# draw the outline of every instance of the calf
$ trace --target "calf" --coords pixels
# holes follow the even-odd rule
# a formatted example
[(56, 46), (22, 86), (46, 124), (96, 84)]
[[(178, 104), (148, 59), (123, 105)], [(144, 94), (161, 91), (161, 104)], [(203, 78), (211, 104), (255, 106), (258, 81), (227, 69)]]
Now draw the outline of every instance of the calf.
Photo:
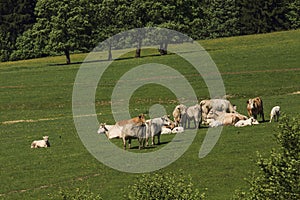
[(247, 117), (236, 112), (234, 113), (230, 113), (222, 112), (211, 110), (207, 116), (207, 121), (209, 125), (209, 127), (215, 127), (225, 125), (233, 125), (240, 120), (244, 120), (248, 118)]
[(260, 115), (263, 121), (265, 121), (264, 116), (263, 106), (263, 102), (261, 98), (259, 97), (255, 97), (257, 98), (249, 99), (247, 102), (247, 109), (249, 117), (254, 117), (254, 119), (257, 119), (257, 115)]
[(49, 138), (48, 136), (43, 136), (43, 140), (36, 140), (31, 143), (31, 148), (45, 148), (50, 147)]
[(270, 122), (271, 122), (273, 118), (275, 119), (273, 120), (278, 122), (280, 114), (280, 106), (276, 106), (272, 108), (270, 114)]
[(240, 120), (237, 122), (236, 122), (234, 126), (236, 127), (240, 127), (249, 126), (256, 124), (259, 124), (259, 122), (255, 119), (252, 117), (248, 118), (250, 119), (244, 120)]

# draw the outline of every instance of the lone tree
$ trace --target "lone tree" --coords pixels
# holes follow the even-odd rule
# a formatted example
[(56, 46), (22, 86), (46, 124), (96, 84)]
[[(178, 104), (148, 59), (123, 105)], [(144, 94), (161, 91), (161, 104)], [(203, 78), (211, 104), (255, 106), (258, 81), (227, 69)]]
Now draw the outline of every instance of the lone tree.
[(280, 146), (279, 153), (272, 149), (271, 155), (269, 159), (263, 159), (261, 155), (259, 155), (258, 165), (260, 168), (260, 173), (250, 181), (250, 188), (249, 192), (239, 192), (236, 197), (239, 199), (269, 199), (296, 200), (300, 199), (300, 116), (293, 118), (283, 117), (279, 125), (280, 132), (275, 135), (277, 141)]

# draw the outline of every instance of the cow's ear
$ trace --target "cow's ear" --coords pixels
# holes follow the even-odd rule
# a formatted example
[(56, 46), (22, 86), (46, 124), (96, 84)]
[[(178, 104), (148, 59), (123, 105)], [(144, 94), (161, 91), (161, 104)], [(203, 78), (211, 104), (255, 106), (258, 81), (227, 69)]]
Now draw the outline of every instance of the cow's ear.
[(249, 104), (249, 100), (248, 99), (246, 103)]

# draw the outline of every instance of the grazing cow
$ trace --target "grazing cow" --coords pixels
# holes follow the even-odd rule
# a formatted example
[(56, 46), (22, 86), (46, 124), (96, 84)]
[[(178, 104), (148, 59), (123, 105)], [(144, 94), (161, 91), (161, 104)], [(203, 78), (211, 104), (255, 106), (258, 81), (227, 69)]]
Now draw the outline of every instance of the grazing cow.
[(274, 119), (275, 123), (277, 121), (278, 122), (280, 114), (280, 106), (276, 106), (272, 108), (270, 114), (270, 123), (274, 117)]
[(186, 121), (186, 111), (187, 107), (185, 105), (181, 104), (179, 105), (178, 105), (174, 108), (173, 113), (172, 112), (174, 118), (175, 126), (179, 126), (181, 124), (182, 126), (182, 123)]
[(48, 136), (43, 136), (43, 140), (36, 140), (31, 143), (31, 148), (45, 148), (50, 147), (49, 138)]
[(231, 113), (235, 113), (235, 108), (228, 100), (224, 99), (211, 99), (209, 100), (204, 100), (200, 101), (199, 106), (200, 104), (201, 109), (202, 117), (201, 115), (201, 120), (204, 124), (208, 123), (207, 121), (207, 117), (208, 113), (212, 110), (222, 112)]
[(250, 119), (244, 120), (240, 120), (237, 122), (236, 122), (234, 126), (236, 127), (240, 127), (249, 126), (256, 124), (259, 124), (259, 122), (255, 119), (252, 117), (248, 118)]
[(183, 127), (186, 128), (186, 123), (188, 123), (188, 128), (190, 128), (190, 123), (193, 119), (195, 127), (195, 128), (199, 128), (200, 126), (199, 121), (200, 123), (201, 111), (201, 106), (198, 104), (196, 104), (196, 105), (188, 107), (186, 110), (186, 121), (183, 123)]
[(138, 139), (139, 144), (139, 148), (140, 150), (143, 146), (144, 148), (144, 143), (146, 135), (146, 127), (145, 123), (129, 123), (124, 125), (121, 133), (121, 137), (123, 141), (123, 146), (125, 151), (126, 149), (126, 140), (128, 140), (129, 148), (130, 150), (131, 146), (131, 140), (134, 139)]
[(158, 140), (158, 144), (160, 144), (160, 136), (162, 131), (162, 127), (170, 125), (171, 121), (168, 116), (162, 116), (164, 117), (160, 117), (148, 120), (148, 128), (146, 140), (146, 144), (148, 144), (148, 140), (150, 136), (152, 140), (152, 145), (156, 144), (155, 143), (154, 138), (154, 136), (157, 136)]
[(260, 115), (261, 116), (263, 121), (265, 121), (264, 117), (263, 106), (263, 102), (261, 98), (260, 97), (256, 97), (256, 98), (249, 99), (247, 102), (247, 109), (249, 117), (254, 117), (254, 119), (257, 119), (257, 115)]

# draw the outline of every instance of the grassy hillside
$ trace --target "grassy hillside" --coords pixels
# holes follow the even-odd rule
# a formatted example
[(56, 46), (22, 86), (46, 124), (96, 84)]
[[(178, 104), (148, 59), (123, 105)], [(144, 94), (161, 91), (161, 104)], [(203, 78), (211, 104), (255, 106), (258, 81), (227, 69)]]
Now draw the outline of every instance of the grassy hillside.
[[(65, 57), (54, 57), (14, 62), (0, 63), (0, 135), (1, 141), (0, 152), (1, 156), (0, 175), (0, 199), (48, 199), (58, 192), (60, 188), (74, 190), (78, 188), (88, 188), (95, 193), (101, 193), (104, 199), (122, 199), (128, 185), (132, 184), (140, 175), (119, 172), (104, 165), (98, 161), (86, 150), (78, 136), (75, 128), (72, 113), (72, 98), (73, 84), (78, 70), (86, 54), (72, 55), (72, 61), (77, 64), (63, 65)], [(283, 112), (289, 115), (299, 114), (300, 86), (300, 30), (292, 31), (268, 34), (199, 41), (212, 57), (218, 67), (224, 81), (226, 92), (231, 102), (237, 105), (239, 113), (246, 114), (246, 99), (260, 95), (264, 101), (266, 120), (272, 107), (279, 104)], [(170, 171), (177, 172), (180, 168), (185, 173), (191, 175), (197, 188), (205, 192), (208, 199), (230, 199), (235, 189), (242, 188), (247, 188), (247, 184), (243, 179), (257, 169), (255, 165), (256, 150), (266, 155), (272, 147), (276, 147), (273, 134), (277, 129), (277, 123), (261, 123), (260, 125), (242, 128), (224, 127), (221, 137), (211, 153), (203, 159), (198, 158), (199, 150), (208, 128), (200, 128), (193, 143), (181, 158), (160, 171)], [(122, 74), (133, 67), (144, 63), (157, 62), (171, 66), (185, 75), (193, 87), (199, 100), (209, 97), (207, 88), (200, 76), (194, 76), (195, 71), (175, 55), (155, 56), (156, 51), (142, 51), (144, 57), (137, 59), (131, 58), (115, 61), (106, 73), (114, 76), (106, 76), (99, 82), (96, 95), (96, 111), (100, 122), (114, 123), (110, 108), (110, 95), (116, 83)], [(142, 112), (146, 112), (151, 106), (158, 103), (165, 106), (166, 111), (170, 114), (177, 102), (175, 96), (168, 90), (160, 86), (146, 86), (135, 92), (130, 101), (132, 115)], [(30, 149), (31, 142), (44, 136), (49, 134), (51, 147), (46, 149)], [(161, 137), (162, 143), (169, 143), (174, 136), (170, 135)], [(116, 139), (112, 141), (121, 148), (121, 140)], [(151, 151), (164, 147), (160, 146), (143, 152)], [(138, 149), (132, 149), (133, 153)]]

